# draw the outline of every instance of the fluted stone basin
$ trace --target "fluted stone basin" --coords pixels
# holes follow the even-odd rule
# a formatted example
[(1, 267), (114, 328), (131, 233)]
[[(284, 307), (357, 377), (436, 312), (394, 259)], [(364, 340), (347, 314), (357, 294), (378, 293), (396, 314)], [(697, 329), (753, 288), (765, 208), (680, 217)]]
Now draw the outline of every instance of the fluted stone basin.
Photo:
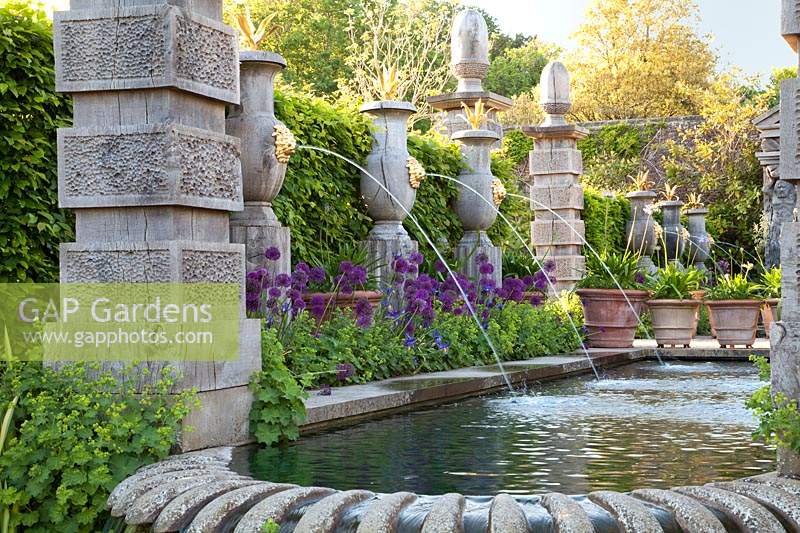
[(468, 497), (455, 493), (438, 496), (423, 496), (405, 492), (379, 494), (364, 490), (337, 491), (320, 487), (303, 487), (259, 481), (238, 474), (227, 467), (232, 455), (232, 448), (218, 448), (176, 456), (144, 468), (118, 485), (109, 498), (108, 505), (114, 516), (124, 517), (126, 524), (144, 526), (158, 532), (176, 531), (199, 532), (259, 532), (268, 523), (280, 524), (280, 531), (319, 533), (354, 531), (358, 533), (405, 532), (576, 532), (723, 532), (727, 531), (770, 532), (796, 531), (800, 529), (800, 481), (765, 474), (733, 482), (674, 488), (670, 490), (642, 489), (627, 494), (611, 491), (598, 491), (576, 498), (553, 492), (532, 498), (499, 494), (493, 497)]

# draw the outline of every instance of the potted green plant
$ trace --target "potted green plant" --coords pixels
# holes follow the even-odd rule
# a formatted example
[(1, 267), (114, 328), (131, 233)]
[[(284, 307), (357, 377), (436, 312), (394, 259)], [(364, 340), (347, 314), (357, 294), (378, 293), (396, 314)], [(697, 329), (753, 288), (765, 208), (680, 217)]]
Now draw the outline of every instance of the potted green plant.
[(762, 305), (762, 301), (759, 297), (760, 286), (752, 282), (748, 278), (749, 267), (745, 266), (742, 271), (736, 274), (727, 273), (717, 278), (715, 285), (707, 291), (705, 302), (720, 346), (724, 348), (739, 345), (751, 347), (755, 340)]
[(578, 284), (577, 294), (581, 301), (584, 311), (585, 326), (588, 334), (587, 342), (590, 347), (603, 348), (628, 348), (632, 347), (640, 316), (649, 295), (644, 286), (646, 279), (640, 270), (638, 254), (627, 250), (623, 252), (613, 252), (605, 251), (597, 255), (589, 255), (586, 260), (586, 275)]
[(761, 309), (761, 314), (766, 334), (769, 338), (772, 321), (780, 320), (779, 307), (781, 295), (781, 271), (780, 267), (773, 267), (762, 274), (760, 282), (761, 290), (761, 296), (765, 299)]
[(682, 346), (688, 348), (696, 330), (697, 319), (701, 301), (693, 297), (694, 292), (699, 290), (703, 277), (703, 273), (694, 267), (685, 268), (674, 262), (658, 269), (649, 279), (648, 286), (651, 292), (651, 299), (647, 303), (651, 318), (656, 341), (659, 347), (672, 346)]

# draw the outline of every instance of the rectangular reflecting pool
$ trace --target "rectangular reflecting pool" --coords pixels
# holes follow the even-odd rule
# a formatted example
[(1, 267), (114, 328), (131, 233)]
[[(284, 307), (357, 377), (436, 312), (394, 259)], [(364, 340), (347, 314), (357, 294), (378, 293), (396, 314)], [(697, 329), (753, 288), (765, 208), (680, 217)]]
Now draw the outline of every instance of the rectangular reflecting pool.
[(531, 383), (527, 391), (479, 397), (364, 422), (352, 427), (307, 436), (283, 449), (247, 448), (236, 462), (240, 470), (269, 481), (324, 486), (343, 490), (358, 488), (380, 492), (411, 491), (420, 494), (462, 493), (467, 494), (537, 494), (554, 491), (575, 495), (601, 489), (625, 491), (643, 487), (661, 488), (726, 480), (774, 470), (774, 450), (750, 438), (756, 422), (744, 406), (745, 399), (760, 386), (755, 368), (748, 362), (672, 363), (641, 362), (603, 372), (600, 382), (588, 375), (539, 384)]

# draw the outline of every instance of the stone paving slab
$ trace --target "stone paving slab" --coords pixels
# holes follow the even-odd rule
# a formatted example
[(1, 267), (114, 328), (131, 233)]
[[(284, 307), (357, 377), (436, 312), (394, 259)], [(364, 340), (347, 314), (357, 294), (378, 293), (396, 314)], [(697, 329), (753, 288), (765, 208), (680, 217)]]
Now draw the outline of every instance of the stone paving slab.
[[(502, 389), (508, 386), (497, 364), (399, 377), (365, 384), (332, 388), (331, 395), (323, 396), (313, 391), (305, 403), (308, 415), (302, 429), (306, 432), (340, 424), (362, 417), (481, 394)], [(752, 349), (721, 349), (713, 338), (696, 338), (689, 349), (656, 349), (656, 341), (636, 340), (633, 348), (613, 350), (605, 349), (590, 349), (580, 353), (539, 357), (526, 360), (502, 362), (511, 385), (519, 385), (532, 381), (544, 381), (592, 371), (589, 358), (597, 368), (608, 368), (646, 359), (655, 359), (657, 354), (664, 360), (747, 360), (750, 354), (769, 355), (769, 342), (765, 339), (758, 339)]]

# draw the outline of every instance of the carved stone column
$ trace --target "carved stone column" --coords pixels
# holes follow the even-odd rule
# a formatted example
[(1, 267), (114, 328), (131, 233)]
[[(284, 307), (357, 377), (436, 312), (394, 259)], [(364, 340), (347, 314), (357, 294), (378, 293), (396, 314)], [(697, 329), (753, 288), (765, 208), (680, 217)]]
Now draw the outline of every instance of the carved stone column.
[(710, 253), (711, 243), (706, 227), (706, 217), (710, 211), (704, 207), (700, 207), (687, 210), (689, 239), (687, 245), (687, 256), (688, 262), (693, 264), (698, 268), (704, 268), (705, 261), (709, 259)]
[[(286, 66), (285, 60), (278, 54), (262, 51), (242, 51), (240, 57), (241, 105), (231, 105), (225, 128), (229, 134), (240, 139), (242, 144), (242, 168), (244, 211), (231, 214), (231, 241), (246, 245), (246, 265), (248, 273), (268, 264), (276, 271), (286, 273), (291, 271), (290, 232), (276, 217), (271, 204), (283, 185), (287, 167), (287, 154), (276, 154), (276, 136), (285, 126), (276, 119), (274, 112), (274, 81), (277, 73)], [(264, 251), (269, 247), (279, 248), (281, 256), (277, 263), (265, 260)]]
[[(794, 215), (791, 222), (784, 222), (781, 234), (780, 261), (782, 269), (782, 301), (781, 322), (773, 323), (770, 338), (772, 342), (771, 359), (772, 370), (771, 381), (773, 394), (784, 394), (789, 400), (800, 401), (800, 305), (798, 287), (800, 283), (800, 264), (798, 257), (800, 238), (800, 223)], [(800, 79), (793, 78), (781, 82), (779, 181), (791, 182), (795, 185), (800, 179), (800, 159), (798, 143), (798, 135), (800, 100)], [(800, 0), (782, 0), (782, 33), (794, 51), (798, 53), (798, 41), (800, 37)], [(781, 475), (800, 478), (800, 453), (784, 448), (778, 448), (778, 470)]]
[(471, 128), (463, 117), (462, 102), (472, 108), (480, 99), (489, 110), (487, 128), (498, 134), (498, 139), (502, 139), (503, 130), (496, 120), (496, 113), (510, 108), (512, 99), (484, 90), (482, 84), (490, 65), (489, 54), (488, 30), (484, 18), (476, 9), (465, 9), (454, 18), (451, 34), (451, 65), (452, 71), (458, 81), (456, 92), (429, 97), (427, 102), (439, 112), (434, 119), (434, 127), (442, 134), (452, 138), (455, 133)]
[(555, 260), (556, 268), (557, 289), (572, 289), (585, 272), (585, 258), (582, 254), (585, 230), (581, 215), (584, 205), (584, 197), (580, 179), (583, 169), (581, 152), (577, 148), (577, 141), (585, 137), (589, 132), (583, 128), (566, 122), (565, 117), (571, 107), (569, 92), (569, 74), (561, 62), (551, 62), (544, 69), (541, 79), (541, 105), (547, 115), (541, 126), (523, 128), (523, 132), (534, 139), (534, 149), (530, 154), (530, 172), (533, 184), (530, 190), (534, 213), (534, 220), (532, 224), (532, 243), (540, 260)]
[[(225, 105), (239, 103), (239, 75), (236, 32), (222, 23), (222, 0), (176, 3), (169, 0), (146, 0), (121, 4), (115, 0), (72, 0), (71, 10), (54, 14), (54, 36), (57, 90), (73, 96), (73, 127), (58, 131), (59, 206), (74, 209), (76, 217), (76, 242), (60, 245), (60, 277), (63, 282), (195, 283), (204, 282), (244, 283), (245, 266), (244, 247), (229, 241), (229, 214), (243, 207), (239, 140), (225, 134)], [(235, 361), (147, 363), (149, 374), (138, 374), (138, 387), (158, 376), (161, 367), (174, 367), (184, 376), (175, 389), (197, 388), (202, 406), (184, 420), (196, 430), (183, 435), (179, 446), (185, 450), (247, 441), (251, 394), (247, 387), (251, 374), (260, 369), (260, 333), (258, 320), (241, 320), (239, 358)], [(119, 363), (105, 363), (106, 369), (118, 370)]]
[(792, 182), (780, 180), (779, 166), (780, 150), (780, 107), (776, 106), (755, 119), (753, 123), (759, 131), (761, 150), (756, 155), (763, 169), (763, 214), (766, 225), (765, 252), (765, 264), (771, 267), (780, 265), (780, 238), (783, 224), (791, 221), (796, 198), (794, 186)]

